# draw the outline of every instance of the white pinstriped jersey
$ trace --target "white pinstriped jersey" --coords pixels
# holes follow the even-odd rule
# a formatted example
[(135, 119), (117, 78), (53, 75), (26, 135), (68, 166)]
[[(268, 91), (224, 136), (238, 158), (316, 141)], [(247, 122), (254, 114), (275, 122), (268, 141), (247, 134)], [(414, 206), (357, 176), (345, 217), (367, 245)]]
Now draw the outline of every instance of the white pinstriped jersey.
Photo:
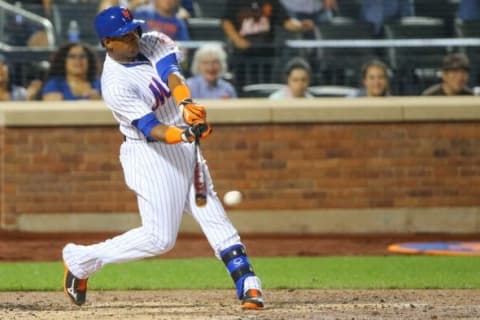
[[(120, 63), (114, 60), (107, 55), (105, 61), (101, 81), (103, 98), (107, 105), (112, 111), (115, 118), (119, 123), (120, 130), (124, 136), (134, 139), (144, 139), (143, 133), (131, 124), (133, 120), (139, 119), (151, 112), (154, 111), (159, 121), (164, 124), (173, 125), (183, 127), (187, 126), (183, 120), (182, 115), (174, 100), (168, 87), (160, 78), (154, 68), (148, 60), (144, 61), (136, 61), (129, 63)], [(175, 53), (179, 62), (182, 58), (182, 55), (175, 43), (166, 36), (157, 32), (150, 32), (143, 35), (140, 41), (144, 41), (148, 37), (158, 37), (163, 40), (159, 42), (164, 47), (159, 47), (158, 51), (162, 51), (159, 57)]]
[[(187, 143), (170, 144), (153, 142), (146, 142), (143, 133), (131, 123), (145, 116), (153, 111), (160, 122), (164, 124), (186, 127), (180, 110), (176, 105), (166, 84), (162, 82), (155, 68), (147, 61), (138, 61), (126, 64), (122, 64), (107, 56), (105, 62), (102, 77), (102, 94), (106, 103), (119, 123), (121, 132), (130, 139), (122, 143), (120, 150), (120, 158), (127, 186), (136, 193), (142, 225), (106, 241), (88, 246), (69, 244), (63, 249), (63, 258), (70, 271), (78, 278), (85, 279), (107, 264), (136, 260), (159, 255), (171, 249), (175, 243), (184, 211), (190, 213), (201, 227), (217, 257), (222, 250), (240, 243), (240, 237), (226, 215), (223, 207), (214, 190), (206, 163), (204, 168), (208, 187), (208, 200), (205, 207), (196, 206), (194, 197), (193, 172), (195, 157), (193, 144)], [(181, 55), (176, 45), (165, 35), (158, 33), (145, 33), (140, 41), (148, 41), (148, 37), (159, 37), (161, 41), (151, 41), (147, 44), (154, 52), (156, 61), (173, 53), (177, 55), (177, 61), (181, 61)], [(244, 284), (245, 292), (250, 288), (261, 289), (260, 279), (252, 276), (246, 279)]]

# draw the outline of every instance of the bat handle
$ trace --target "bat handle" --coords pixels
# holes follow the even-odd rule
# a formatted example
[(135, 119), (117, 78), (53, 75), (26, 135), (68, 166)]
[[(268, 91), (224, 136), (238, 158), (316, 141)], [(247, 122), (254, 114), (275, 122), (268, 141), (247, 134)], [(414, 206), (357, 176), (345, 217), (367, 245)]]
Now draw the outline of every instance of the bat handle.
[(202, 194), (196, 194), (195, 199), (196, 205), (199, 207), (203, 207), (206, 205), (207, 199), (206, 201), (206, 196)]
[(205, 177), (203, 169), (202, 160), (200, 152), (200, 145), (199, 138), (197, 135), (195, 138), (195, 157), (196, 159), (194, 176), (195, 176), (194, 182), (195, 192), (195, 201), (198, 207), (205, 207), (207, 200), (206, 184)]

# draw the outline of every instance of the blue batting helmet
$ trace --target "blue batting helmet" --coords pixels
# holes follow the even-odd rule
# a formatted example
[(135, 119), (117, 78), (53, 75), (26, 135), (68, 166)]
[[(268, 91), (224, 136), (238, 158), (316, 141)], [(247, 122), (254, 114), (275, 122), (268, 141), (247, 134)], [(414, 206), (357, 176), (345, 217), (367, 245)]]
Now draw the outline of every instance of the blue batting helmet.
[(98, 14), (95, 19), (95, 29), (98, 36), (100, 40), (110, 37), (115, 37), (124, 35), (134, 30), (139, 29), (139, 32), (141, 32), (141, 21), (132, 19), (134, 18), (130, 10), (126, 8), (115, 6), (108, 8)]

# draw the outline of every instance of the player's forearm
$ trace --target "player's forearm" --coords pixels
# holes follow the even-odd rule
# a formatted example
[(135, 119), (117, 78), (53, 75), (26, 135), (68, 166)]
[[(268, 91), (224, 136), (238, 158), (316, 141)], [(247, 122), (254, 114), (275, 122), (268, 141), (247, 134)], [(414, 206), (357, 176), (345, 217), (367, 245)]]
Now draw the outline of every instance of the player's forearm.
[(168, 77), (168, 86), (170, 90), (171, 91), (177, 105), (181, 104), (185, 99), (191, 99), (191, 93), (182, 76), (176, 73), (171, 73)]

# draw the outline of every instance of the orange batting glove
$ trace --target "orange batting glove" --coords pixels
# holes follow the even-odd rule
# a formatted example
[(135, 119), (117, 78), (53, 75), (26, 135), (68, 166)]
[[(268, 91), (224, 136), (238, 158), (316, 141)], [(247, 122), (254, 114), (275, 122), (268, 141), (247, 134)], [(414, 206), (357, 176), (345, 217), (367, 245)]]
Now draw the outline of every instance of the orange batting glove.
[(206, 123), (202, 123), (186, 128), (188, 129), (182, 129), (175, 126), (169, 126), (165, 133), (165, 142), (169, 144), (176, 144), (182, 142), (193, 142), (197, 136), (203, 139), (207, 138), (210, 134), (212, 130), (210, 125)]
[(195, 125), (200, 123), (204, 123), (206, 120), (206, 111), (204, 106), (200, 104), (195, 103), (192, 99), (188, 98), (181, 102), (179, 107), (181, 108), (184, 121), (190, 125)]
[(177, 103), (182, 112), (183, 120), (188, 124), (192, 126), (201, 123), (206, 122), (206, 111), (204, 106), (196, 103), (191, 99), (191, 93), (189, 88), (185, 84), (181, 84), (176, 86), (172, 91), (172, 95)]

